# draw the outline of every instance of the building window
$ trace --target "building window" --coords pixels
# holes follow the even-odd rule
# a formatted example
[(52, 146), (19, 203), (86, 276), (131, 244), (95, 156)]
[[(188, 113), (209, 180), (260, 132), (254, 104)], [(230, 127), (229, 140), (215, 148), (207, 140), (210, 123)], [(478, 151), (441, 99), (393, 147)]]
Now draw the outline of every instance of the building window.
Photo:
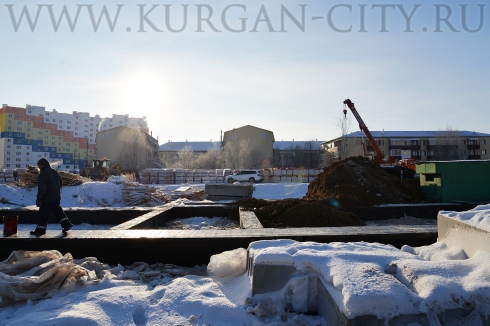
[(466, 140), (463, 140), (461, 141), (462, 145), (466, 145)]
[(468, 140), (468, 145), (478, 145), (478, 140)]
[(109, 135), (110, 134), (107, 133), (103, 134), (103, 138), (106, 139), (110, 138), (109, 137)]
[(263, 138), (267, 138), (268, 136), (268, 134), (266, 133), (262, 133), (261, 136)]
[(234, 133), (230, 133), (230, 138), (236, 138), (236, 134)]
[(482, 139), (481, 141), (480, 139), (480, 144), (482, 145), (486, 145), (486, 140)]
[(435, 178), (435, 174), (426, 174), (425, 176), (425, 180), (428, 182), (434, 182)]
[(482, 149), (481, 152), (482, 155), (486, 155), (487, 153), (488, 152), (484, 149)]

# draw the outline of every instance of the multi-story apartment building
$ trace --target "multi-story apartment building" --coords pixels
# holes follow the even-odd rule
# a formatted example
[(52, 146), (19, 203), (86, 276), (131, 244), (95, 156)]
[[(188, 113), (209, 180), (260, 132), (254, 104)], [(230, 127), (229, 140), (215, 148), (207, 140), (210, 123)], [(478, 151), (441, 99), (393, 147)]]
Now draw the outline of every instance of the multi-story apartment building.
[(99, 123), (98, 130), (99, 132), (118, 127), (127, 127), (133, 129), (138, 129), (147, 133), (149, 133), (149, 130), (146, 115), (141, 118), (129, 117), (129, 115), (121, 115), (113, 114), (111, 118), (101, 118)]
[[(490, 159), (489, 146), (490, 138), (490, 134), (471, 131), (451, 130), (453, 131), (370, 131), (377, 144), (385, 156), (392, 156), (396, 159), (409, 158), (413, 158), (420, 161), (435, 160), (454, 160), (461, 159), (465, 160), (486, 159)], [(357, 131), (338, 138), (333, 139), (323, 143), (322, 147), (332, 153), (337, 157), (342, 159), (348, 156), (358, 155), (362, 155), (362, 150), (361, 143), (363, 139), (366, 144), (366, 149), (369, 154), (375, 154), (374, 149), (369, 142), (364, 133)]]
[[(91, 117), (89, 113), (85, 112), (62, 113), (55, 110), (51, 111), (46, 111), (45, 107), (28, 105), (24, 108), (14, 107), (4, 104), (0, 110), (0, 168), (23, 168), (31, 165), (35, 165), (42, 156), (52, 162), (58, 162), (57, 169), (76, 169), (84, 167), (97, 155), (96, 135), (104, 121), (111, 118), (102, 119), (97, 115)], [(147, 129), (146, 118), (142, 118), (145, 126)]]

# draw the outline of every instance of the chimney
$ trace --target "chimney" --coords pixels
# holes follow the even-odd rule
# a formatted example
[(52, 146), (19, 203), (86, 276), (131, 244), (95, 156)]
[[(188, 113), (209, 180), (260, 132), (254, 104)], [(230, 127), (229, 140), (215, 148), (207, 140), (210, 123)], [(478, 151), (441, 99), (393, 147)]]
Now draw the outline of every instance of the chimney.
[(2, 108), (6, 108), (8, 105), (9, 104), (2, 104)]

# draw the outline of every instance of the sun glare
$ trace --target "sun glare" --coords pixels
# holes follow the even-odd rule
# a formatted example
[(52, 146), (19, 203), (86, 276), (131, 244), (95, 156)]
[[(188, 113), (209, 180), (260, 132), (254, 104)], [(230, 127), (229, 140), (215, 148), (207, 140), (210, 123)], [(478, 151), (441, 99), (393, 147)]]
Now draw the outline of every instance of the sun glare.
[(155, 72), (147, 71), (139, 71), (125, 75), (118, 86), (118, 97), (117, 101), (125, 113), (136, 116), (148, 115), (149, 112), (154, 112), (158, 109), (160, 110), (166, 107), (170, 96), (169, 86), (164, 76)]

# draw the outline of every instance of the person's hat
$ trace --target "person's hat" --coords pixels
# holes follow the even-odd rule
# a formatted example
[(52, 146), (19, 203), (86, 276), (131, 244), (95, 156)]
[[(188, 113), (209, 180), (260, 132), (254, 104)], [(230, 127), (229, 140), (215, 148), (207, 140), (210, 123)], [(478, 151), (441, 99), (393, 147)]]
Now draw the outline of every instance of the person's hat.
[(37, 163), (38, 166), (42, 166), (45, 167), (50, 166), (49, 162), (44, 158), (41, 158)]

